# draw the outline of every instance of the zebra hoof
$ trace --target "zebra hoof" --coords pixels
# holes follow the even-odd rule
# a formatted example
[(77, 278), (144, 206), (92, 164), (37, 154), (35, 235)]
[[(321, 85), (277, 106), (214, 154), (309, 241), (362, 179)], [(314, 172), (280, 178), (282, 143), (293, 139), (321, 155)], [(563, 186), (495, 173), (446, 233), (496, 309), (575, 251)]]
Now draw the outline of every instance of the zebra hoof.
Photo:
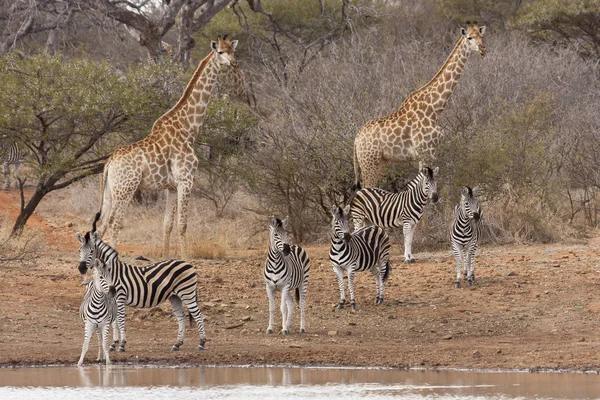
[(344, 303), (341, 303), (341, 302), (337, 305), (337, 309), (340, 310), (342, 310), (344, 307)]
[(202, 351), (206, 349), (205, 348), (204, 345), (200, 344), (199, 346), (198, 344), (198, 351)]
[(304, 328), (301, 328), (299, 331), (299, 333), (305, 333), (306, 332)]
[(282, 334), (286, 336), (289, 335), (289, 331), (287, 330), (282, 330)]
[(125, 347), (121, 346), (118, 348), (118, 352), (125, 352)]
[(116, 346), (114, 345), (110, 345), (109, 347), (109, 351), (110, 351), (112, 352), (116, 350)]
[(461, 287), (460, 282), (461, 281), (457, 281), (456, 284), (456, 288), (460, 288)]
[(176, 345), (174, 345), (171, 350), (175, 352), (175, 351), (179, 351), (180, 350), (178, 346)]
[(384, 301), (383, 298), (377, 297), (376, 300), (376, 305), (381, 305), (383, 302)]
[(270, 328), (266, 330), (267, 335), (268, 334), (272, 334), (273, 332), (274, 331)]
[(351, 307), (352, 312), (356, 312), (357, 308), (355, 303), (353, 303), (352, 302)]
[(471, 286), (473, 285), (473, 280), (472, 279), (468, 279), (468, 285)]
[(404, 262), (405, 264), (409, 264), (416, 263), (416, 259), (412, 258), (408, 259), (407, 258)]

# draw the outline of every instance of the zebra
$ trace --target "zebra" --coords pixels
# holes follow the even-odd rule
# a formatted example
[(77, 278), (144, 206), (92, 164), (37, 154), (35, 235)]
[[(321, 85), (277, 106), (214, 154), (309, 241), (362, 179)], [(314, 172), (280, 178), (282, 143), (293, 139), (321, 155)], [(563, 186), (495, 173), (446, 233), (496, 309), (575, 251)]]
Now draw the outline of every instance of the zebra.
[(295, 245), (290, 245), (287, 238), (287, 233), (285, 229), (288, 223), (288, 216), (282, 220), (273, 216), (270, 220), (269, 227), (269, 240), (268, 255), (264, 267), (264, 277), (269, 304), (269, 324), (266, 332), (269, 334), (273, 333), (273, 324), (275, 304), (275, 290), (281, 291), (282, 334), (288, 335), (291, 327), (294, 302), (290, 292), (295, 288), (296, 301), (299, 302), (301, 318), (299, 333), (305, 333), (305, 305), (309, 279), (310, 263), (309, 257), (302, 247)]
[(415, 226), (422, 217), (425, 206), (430, 199), (434, 203), (438, 201), (437, 183), (435, 177), (439, 171), (439, 167), (432, 169), (419, 164), (419, 174), (408, 184), (408, 189), (398, 193), (389, 192), (382, 189), (370, 187), (359, 189), (354, 195), (350, 202), (351, 208), (351, 218), (354, 224), (355, 231), (362, 228), (366, 220), (377, 226), (388, 228), (403, 226), (404, 246), (404, 263), (412, 263), (416, 261), (412, 256), (412, 244)]
[(97, 330), (98, 342), (98, 361), (105, 360), (107, 366), (110, 365), (108, 337), (110, 326), (117, 318), (117, 306), (115, 298), (116, 292), (115, 288), (112, 284), (112, 279), (104, 263), (98, 259), (94, 259), (93, 270), (93, 280), (87, 283), (86, 292), (80, 307), (80, 316), (84, 324), (84, 340), (81, 355), (77, 364), (82, 367), (85, 355), (87, 352), (92, 334)]
[(338, 282), (340, 294), (340, 301), (337, 308), (342, 309), (346, 303), (343, 279), (343, 271), (347, 270), (351, 305), (352, 311), (356, 310), (354, 290), (354, 273), (369, 270), (375, 279), (377, 292), (376, 305), (382, 304), (384, 300), (384, 283), (389, 276), (391, 269), (389, 262), (390, 240), (384, 229), (375, 225), (365, 227), (350, 233), (348, 220), (350, 209), (350, 204), (343, 209), (335, 205), (331, 209), (332, 217), (332, 228), (331, 245), (329, 254)]
[[(172, 351), (178, 351), (184, 340), (185, 319), (182, 303), (186, 305), (190, 314), (190, 318), (194, 319), (198, 327), (200, 335), (200, 343), (197, 350), (204, 350), (206, 339), (202, 315), (198, 305), (197, 296), (197, 274), (193, 265), (181, 260), (170, 260), (158, 262), (147, 266), (137, 266), (126, 264), (118, 259), (118, 252), (100, 239), (95, 227), (101, 213), (97, 213), (92, 230), (83, 236), (78, 232), (77, 237), (81, 245), (79, 249), (80, 261), (78, 268), (81, 274), (85, 274), (96, 258), (106, 263), (116, 289), (117, 319), (113, 324), (113, 338), (112, 351), (119, 344), (118, 351), (125, 351), (126, 338), (125, 331), (125, 305), (142, 308), (154, 307), (168, 299), (173, 307), (173, 311), (178, 323), (178, 331), (177, 342), (172, 346)], [(120, 345), (117, 329), (117, 324), (121, 339)]]
[(13, 165), (13, 179), (15, 183), (15, 187), (18, 187), (19, 183), (18, 178), (18, 171), (21, 164), (24, 158), (24, 152), (21, 150), (16, 142), (13, 142), (0, 146), (0, 161), (3, 167), (3, 172), (5, 181), (4, 190), (9, 191), (11, 183), (10, 170), (10, 166)]
[(469, 287), (473, 284), (475, 278), (474, 271), (474, 259), (478, 246), (479, 239), (481, 235), (482, 223), (481, 221), (482, 215), (477, 199), (478, 191), (477, 187), (472, 188), (465, 186), (462, 189), (460, 202), (454, 207), (454, 219), (452, 224), (451, 237), (451, 243), (453, 252), (456, 258), (456, 287), (460, 289), (461, 269), (464, 261), (464, 273), (468, 280)]

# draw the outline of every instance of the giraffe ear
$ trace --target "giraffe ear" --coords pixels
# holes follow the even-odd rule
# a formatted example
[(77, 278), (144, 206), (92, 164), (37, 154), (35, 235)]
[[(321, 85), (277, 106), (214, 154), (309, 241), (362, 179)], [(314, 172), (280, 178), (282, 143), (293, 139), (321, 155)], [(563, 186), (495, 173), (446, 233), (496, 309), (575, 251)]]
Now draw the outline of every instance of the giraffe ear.
[(482, 26), (480, 27), (479, 28), (479, 32), (481, 36), (483, 36), (486, 30), (486, 26)]
[(232, 40), (230, 44), (232, 49), (235, 50), (238, 44), (238, 40)]
[(217, 43), (215, 41), (211, 41), (211, 49), (216, 52), (217, 50)]

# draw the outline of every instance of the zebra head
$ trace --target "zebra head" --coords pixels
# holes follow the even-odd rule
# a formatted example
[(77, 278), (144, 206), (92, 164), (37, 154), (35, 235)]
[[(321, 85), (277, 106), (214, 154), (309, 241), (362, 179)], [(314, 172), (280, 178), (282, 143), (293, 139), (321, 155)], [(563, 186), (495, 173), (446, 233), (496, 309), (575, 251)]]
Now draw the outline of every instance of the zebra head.
[(420, 162), (419, 165), (421, 190), (428, 200), (431, 200), (431, 202), (436, 203), (438, 199), (437, 181), (435, 177), (439, 171), (439, 167), (432, 169)]
[(350, 203), (343, 209), (337, 205), (333, 205), (331, 210), (332, 216), (332, 232), (333, 238), (346, 243), (349, 243), (351, 239), (351, 235), (349, 225)]
[(478, 187), (471, 188), (465, 185), (462, 189), (461, 195), (460, 206), (463, 212), (468, 218), (478, 222), (480, 218), (481, 214), (480, 208), (478, 202), (476, 198), (478, 194)]
[(274, 216), (270, 220), (269, 228), (270, 238), (270, 247), (281, 253), (285, 256), (288, 256), (290, 252), (290, 246), (287, 237), (287, 232), (285, 229), (288, 223), (288, 218), (287, 216), (282, 220)]
[(96, 244), (98, 239), (98, 233), (94, 231), (92, 232), (87, 232), (83, 237), (78, 231), (76, 235), (80, 245), (79, 251), (80, 259), (78, 268), (79, 272), (83, 275), (87, 273), (88, 268), (94, 268), (94, 259), (96, 258), (97, 250)]
[(103, 293), (108, 294), (113, 297), (116, 295), (116, 288), (112, 283), (112, 279), (110, 273), (107, 268), (105, 263), (97, 257), (94, 261), (92, 268), (93, 277), (93, 281), (97, 291)]

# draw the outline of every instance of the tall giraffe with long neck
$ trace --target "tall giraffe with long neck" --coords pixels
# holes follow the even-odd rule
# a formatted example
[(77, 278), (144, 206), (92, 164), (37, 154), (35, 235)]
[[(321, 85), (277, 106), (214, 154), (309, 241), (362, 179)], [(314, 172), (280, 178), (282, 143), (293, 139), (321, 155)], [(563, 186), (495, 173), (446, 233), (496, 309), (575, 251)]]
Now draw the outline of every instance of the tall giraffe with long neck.
[(405, 99), (398, 110), (386, 116), (367, 122), (355, 137), (354, 148), (355, 187), (359, 186), (362, 178), (363, 186), (376, 186), (382, 175), (387, 162), (403, 162), (415, 159), (430, 161), (434, 156), (442, 135), (436, 121), (448, 102), (460, 78), (469, 55), (473, 51), (477, 51), (483, 56), (486, 50), (482, 40), (485, 30), (485, 26), (478, 27), (477, 23), (466, 22), (466, 28), (461, 28), (461, 36), (448, 58), (434, 77), (424, 86), (410, 93)]
[(198, 162), (193, 146), (198, 130), (202, 124), (213, 87), (223, 66), (238, 68), (234, 53), (238, 41), (228, 39), (226, 35), (211, 42), (211, 51), (199, 64), (179, 101), (166, 113), (155, 122), (149, 135), (142, 140), (117, 149), (106, 162), (102, 178), (101, 224), (98, 231), (101, 237), (109, 228), (111, 235), (111, 245), (116, 246), (121, 221), (125, 211), (137, 189), (161, 190), (166, 189), (167, 201), (164, 222), (163, 257), (169, 257), (169, 244), (175, 216), (177, 213), (180, 253), (181, 258), (187, 258), (186, 236), (189, 199)]

